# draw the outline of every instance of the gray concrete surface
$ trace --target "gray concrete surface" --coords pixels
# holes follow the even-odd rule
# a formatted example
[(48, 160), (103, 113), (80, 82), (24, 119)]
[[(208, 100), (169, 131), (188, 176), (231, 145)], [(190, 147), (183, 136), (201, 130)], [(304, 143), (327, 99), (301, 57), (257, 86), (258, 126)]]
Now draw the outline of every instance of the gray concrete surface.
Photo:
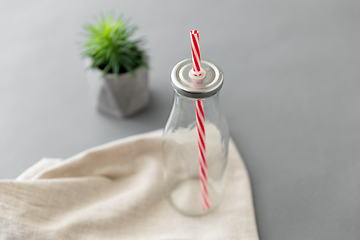
[[(218, 62), (225, 72), (225, 83), (222, 93), (222, 104), (228, 119), (232, 135), (246, 163), (251, 178), (259, 233), (262, 240), (347, 239), (360, 239), (360, 70), (360, 2), (323, 0), (311, 1), (188, 1), (145, 1), (7, 1), (0, 4), (0, 179), (13, 178), (43, 157), (57, 157), (66, 158), (83, 150), (109, 141), (163, 127), (170, 111), (172, 99), (172, 90), (169, 79), (172, 67), (179, 61), (190, 57), (189, 31), (197, 28), (200, 32), (202, 57)], [(109, 118), (96, 112), (90, 103), (83, 65), (80, 55), (81, 27), (101, 12), (105, 13), (112, 11), (132, 18), (132, 22), (140, 26), (136, 35), (147, 37), (146, 48), (150, 57), (150, 84), (152, 99), (151, 106), (145, 111), (129, 120)]]

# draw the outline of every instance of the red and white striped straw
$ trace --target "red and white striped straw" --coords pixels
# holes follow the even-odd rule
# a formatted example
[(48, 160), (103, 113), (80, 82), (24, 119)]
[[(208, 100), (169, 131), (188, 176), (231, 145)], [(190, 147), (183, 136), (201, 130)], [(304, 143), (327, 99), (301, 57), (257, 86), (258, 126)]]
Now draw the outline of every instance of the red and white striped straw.
[(194, 76), (200, 76), (202, 75), (201, 62), (200, 53), (199, 36), (199, 32), (196, 30), (191, 30), (190, 33), (191, 44), (192, 56), (193, 72)]
[(205, 131), (205, 119), (203, 105), (203, 100), (196, 100), (196, 112), (197, 126), (198, 138), (199, 160), (199, 175), (201, 183), (200, 182), (201, 186), (202, 206), (204, 210), (206, 210), (210, 209), (210, 205), (208, 192), (208, 188), (207, 169), (208, 171), (206, 160)]
[[(206, 160), (205, 132), (205, 117), (203, 105), (203, 100), (199, 99), (196, 102), (196, 111), (197, 129), (198, 135), (199, 169), (199, 175), (201, 187), (201, 192), (202, 206), (204, 210), (210, 209), (210, 201), (209, 201), (207, 172), (208, 170)], [(190, 33), (192, 54), (193, 74), (194, 78), (198, 78), (195, 80), (201, 80), (201, 77), (205, 77), (205, 72), (201, 68), (200, 50), (199, 41), (199, 32), (196, 30), (192, 30)]]

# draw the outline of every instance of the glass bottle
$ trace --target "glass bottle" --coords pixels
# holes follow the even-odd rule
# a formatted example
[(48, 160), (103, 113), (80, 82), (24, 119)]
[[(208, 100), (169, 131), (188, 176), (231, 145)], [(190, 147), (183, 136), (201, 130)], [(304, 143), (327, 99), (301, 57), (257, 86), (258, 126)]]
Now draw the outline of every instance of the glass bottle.
[[(198, 216), (206, 214), (217, 208), (221, 202), (224, 190), (224, 176), (227, 163), (229, 136), (229, 130), (225, 117), (221, 112), (219, 100), (219, 92), (223, 83), (223, 75), (222, 71), (216, 64), (206, 60), (201, 60), (201, 66), (206, 72), (206, 77), (200, 82), (192, 80), (189, 76), (192, 66), (191, 60), (187, 59), (177, 64), (174, 68), (172, 72), (171, 78), (174, 89), (174, 99), (172, 109), (164, 130), (163, 137), (164, 177), (165, 182), (164, 191), (166, 197), (172, 206), (181, 213), (191, 216)], [(200, 166), (199, 161), (199, 154), (198, 137), (195, 105), (197, 100), (201, 100), (203, 105), (205, 120), (205, 143), (206, 149), (205, 156), (207, 168), (207, 189), (210, 206), (207, 210), (202, 205), (201, 182), (199, 175)]]

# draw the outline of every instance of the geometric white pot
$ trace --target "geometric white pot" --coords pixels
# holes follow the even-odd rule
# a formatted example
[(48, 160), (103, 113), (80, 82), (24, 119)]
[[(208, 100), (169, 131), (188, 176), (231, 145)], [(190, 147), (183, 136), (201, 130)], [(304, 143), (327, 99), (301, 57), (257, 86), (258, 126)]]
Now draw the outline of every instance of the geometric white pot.
[(113, 74), (107, 74), (103, 79), (101, 76), (101, 70), (89, 68), (92, 59), (88, 58), (84, 60), (87, 68), (86, 73), (89, 86), (93, 101), (97, 109), (103, 113), (116, 117), (129, 117), (144, 109), (149, 103), (148, 76), (148, 69), (144, 67), (138, 67), (134, 72), (136, 77), (134, 78), (128, 73), (120, 74), (116, 80)]

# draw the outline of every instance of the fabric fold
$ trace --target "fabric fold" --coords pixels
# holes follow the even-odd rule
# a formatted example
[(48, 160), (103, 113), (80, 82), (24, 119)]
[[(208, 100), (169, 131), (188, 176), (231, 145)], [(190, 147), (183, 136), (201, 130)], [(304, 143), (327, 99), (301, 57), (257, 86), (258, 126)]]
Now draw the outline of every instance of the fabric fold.
[(193, 218), (184, 216), (172, 209), (163, 196), (162, 191), (162, 130), (130, 137), (87, 150), (66, 160), (54, 159), (43, 159), (20, 175), (16, 180), (0, 180), (0, 239), (151, 239), (241, 239), (254, 240), (258, 239), (251, 193), (250, 183), (246, 169), (234, 143), (230, 141), (229, 154), (229, 162), (227, 176), (227, 187), (223, 202), (217, 210), (206, 216)]

